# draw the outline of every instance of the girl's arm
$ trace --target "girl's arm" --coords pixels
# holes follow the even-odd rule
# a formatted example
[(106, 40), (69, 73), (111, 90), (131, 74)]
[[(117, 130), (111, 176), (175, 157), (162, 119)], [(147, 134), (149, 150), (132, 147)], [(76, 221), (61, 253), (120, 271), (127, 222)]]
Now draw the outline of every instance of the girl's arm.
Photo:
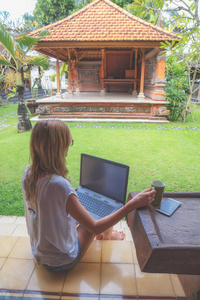
[(79, 223), (88, 231), (95, 235), (97, 235), (103, 232), (113, 226), (117, 223), (130, 212), (136, 208), (145, 206), (151, 203), (154, 199), (155, 194), (155, 190), (150, 191), (150, 188), (137, 195), (116, 212), (99, 220), (95, 220), (89, 213), (82, 205), (74, 194), (71, 194), (68, 199), (66, 207), (67, 212)]

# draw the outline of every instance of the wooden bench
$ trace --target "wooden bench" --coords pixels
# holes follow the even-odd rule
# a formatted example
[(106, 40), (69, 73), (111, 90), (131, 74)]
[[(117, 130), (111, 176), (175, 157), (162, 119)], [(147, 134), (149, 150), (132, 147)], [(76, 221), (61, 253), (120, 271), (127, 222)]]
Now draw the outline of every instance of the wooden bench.
[(138, 79), (130, 78), (120, 79), (112, 78), (114, 79), (109, 78), (107, 79), (102, 79), (105, 85), (107, 93), (108, 91), (109, 93), (109, 85), (129, 85), (131, 89), (133, 87), (134, 83), (138, 81)]

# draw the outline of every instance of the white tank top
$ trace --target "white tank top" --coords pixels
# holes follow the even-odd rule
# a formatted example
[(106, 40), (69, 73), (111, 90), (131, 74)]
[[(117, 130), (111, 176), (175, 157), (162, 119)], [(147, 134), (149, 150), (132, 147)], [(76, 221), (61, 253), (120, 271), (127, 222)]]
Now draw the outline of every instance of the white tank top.
[(35, 194), (36, 200), (36, 207), (31, 207), (27, 201), (24, 188), (27, 184), (27, 180), (25, 177), (29, 166), (27, 166), (23, 174), (22, 181), (22, 185), (24, 201), (26, 222), (31, 244), (33, 254), (38, 264), (46, 264), (53, 267), (65, 265), (73, 261), (76, 257), (78, 253), (78, 236), (76, 226), (76, 222), (66, 211), (66, 204), (70, 194), (74, 194), (77, 196), (75, 191), (69, 182), (61, 176), (55, 174), (51, 178), (47, 176), (40, 180), (37, 185)]

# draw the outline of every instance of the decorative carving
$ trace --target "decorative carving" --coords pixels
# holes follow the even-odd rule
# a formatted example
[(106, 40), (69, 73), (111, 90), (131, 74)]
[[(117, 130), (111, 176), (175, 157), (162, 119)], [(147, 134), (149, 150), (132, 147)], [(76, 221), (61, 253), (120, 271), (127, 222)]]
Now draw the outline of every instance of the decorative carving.
[(167, 110), (167, 108), (163, 106), (157, 106), (159, 107), (155, 107), (153, 111), (154, 116), (168, 116), (169, 114), (169, 110)]
[(145, 62), (146, 71), (145, 84), (153, 84), (155, 83), (156, 71), (156, 60), (155, 56), (147, 60), (147, 62)]
[(130, 113), (150, 113), (150, 106), (148, 107), (142, 107), (144, 106), (138, 107), (132, 107), (134, 106), (128, 107), (101, 107), (97, 106), (91, 107), (67, 107), (69, 106), (62, 107), (58, 106), (60, 107), (55, 107), (53, 108), (53, 112), (58, 112), (56, 113), (65, 112), (65, 113), (72, 112), (106, 112), (121, 113), (125, 112)]
[(161, 79), (157, 77), (158, 78), (156, 78), (154, 83), (165, 84), (166, 82), (166, 78)]
[(51, 114), (51, 107), (49, 106), (39, 105), (37, 109), (36, 107), (36, 114)]
[(99, 83), (99, 65), (80, 65), (79, 68), (79, 82), (81, 83), (85, 81), (92, 81), (96, 83)]

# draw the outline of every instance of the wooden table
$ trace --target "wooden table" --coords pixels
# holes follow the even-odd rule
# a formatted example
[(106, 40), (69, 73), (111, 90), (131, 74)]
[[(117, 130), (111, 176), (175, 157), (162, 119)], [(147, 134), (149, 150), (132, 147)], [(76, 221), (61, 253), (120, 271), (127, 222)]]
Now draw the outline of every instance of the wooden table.
[[(200, 192), (195, 192), (191, 193), (164, 193), (163, 202), (168, 196), (182, 202), (180, 207), (170, 218), (156, 211), (155, 207), (151, 206), (135, 210), (128, 215), (128, 222), (135, 244), (137, 256), (140, 268), (143, 272), (158, 273), (166, 273), (185, 274), (200, 275)], [(137, 193), (130, 193), (128, 199), (129, 200)]]

